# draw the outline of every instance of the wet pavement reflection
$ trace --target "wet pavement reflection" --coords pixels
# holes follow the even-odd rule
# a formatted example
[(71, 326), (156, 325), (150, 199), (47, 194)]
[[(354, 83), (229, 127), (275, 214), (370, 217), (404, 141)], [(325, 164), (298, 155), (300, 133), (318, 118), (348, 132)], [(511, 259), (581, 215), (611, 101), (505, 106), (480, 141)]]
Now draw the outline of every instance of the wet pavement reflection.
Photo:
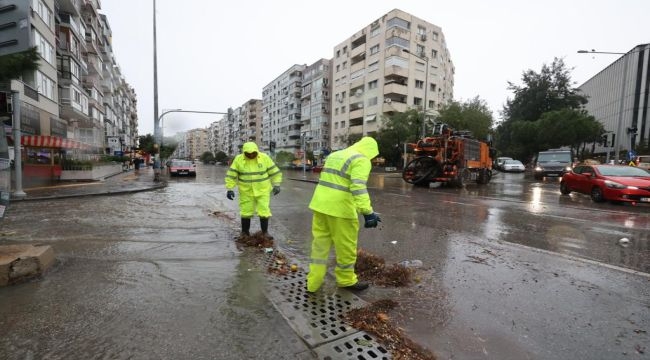
[[(524, 359), (623, 358), (629, 353), (644, 358), (635, 347), (650, 344), (650, 208), (593, 203), (582, 195), (560, 196), (558, 179), (536, 181), (525, 174), (496, 174), (488, 186), (469, 185), (465, 188), (424, 188), (407, 185), (397, 173), (374, 173), (368, 183), (374, 207), (384, 220), (377, 229), (361, 229), (358, 246), (393, 263), (417, 258), (425, 264), (417, 270), (415, 284), (408, 288), (372, 288), (361, 296), (370, 301), (391, 297), (400, 303), (398, 311), (392, 315), (412, 338), (444, 358)], [(224, 167), (202, 165), (196, 178), (170, 178), (168, 187), (149, 192), (117, 196), (18, 203), (11, 208), (1, 230), (13, 241), (54, 245), (60, 263), (43, 279), (0, 290), (0, 358), (209, 358), (267, 358), (280, 359), (307, 358), (308, 350), (264, 295), (264, 274), (253, 266), (255, 254), (239, 251), (232, 242), (240, 227), (236, 203), (225, 199)], [(311, 213), (307, 209), (318, 175), (287, 171), (280, 195), (272, 198), (270, 230), (278, 245), (292, 257), (305, 264), (309, 258)], [(259, 224), (255, 218), (251, 230), (256, 231)]]

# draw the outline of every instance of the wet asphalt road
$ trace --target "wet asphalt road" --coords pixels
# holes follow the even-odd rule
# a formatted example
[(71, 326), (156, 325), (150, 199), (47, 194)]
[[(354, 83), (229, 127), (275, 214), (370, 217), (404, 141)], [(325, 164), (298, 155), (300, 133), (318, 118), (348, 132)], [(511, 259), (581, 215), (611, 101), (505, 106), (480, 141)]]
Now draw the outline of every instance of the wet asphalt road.
[[(497, 174), (488, 186), (469, 185), (465, 189), (412, 187), (393, 174), (374, 174), (369, 184), (375, 208), (384, 219), (380, 228), (360, 231), (360, 247), (385, 258), (387, 263), (419, 258), (425, 265), (417, 271), (417, 284), (407, 289), (372, 288), (361, 296), (370, 301), (391, 296), (401, 304), (393, 317), (413, 339), (433, 350), (441, 359), (609, 359), (650, 358), (650, 208), (593, 203), (583, 195), (559, 196), (559, 185), (554, 179), (538, 182), (522, 174)], [(254, 266), (254, 254), (237, 251), (232, 240), (238, 229), (236, 202), (226, 201), (222, 167), (200, 166), (197, 179), (171, 179), (166, 189), (128, 195), (13, 204), (2, 226), (4, 242), (29, 242), (53, 245), (60, 263), (41, 280), (0, 290), (0, 358), (16, 359), (35, 358), (267, 359), (309, 358), (309, 351), (263, 295), (264, 274)], [(280, 247), (304, 263), (309, 253), (310, 212), (305, 209), (315, 185), (309, 182), (291, 181), (288, 177), (302, 178), (302, 172), (286, 172), (282, 193), (273, 199), (271, 228)], [(618, 245), (622, 237), (630, 238), (629, 247)]]

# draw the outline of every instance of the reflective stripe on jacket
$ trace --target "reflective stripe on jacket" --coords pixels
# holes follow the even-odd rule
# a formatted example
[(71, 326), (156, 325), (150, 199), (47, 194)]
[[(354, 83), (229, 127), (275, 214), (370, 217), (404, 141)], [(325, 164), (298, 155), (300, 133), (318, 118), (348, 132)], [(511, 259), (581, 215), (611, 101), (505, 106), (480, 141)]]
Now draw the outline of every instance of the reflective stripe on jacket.
[(369, 137), (364, 137), (357, 143), (343, 150), (337, 151), (329, 155), (321, 172), (319, 182), (309, 205), (310, 209), (332, 216), (344, 218), (358, 218), (358, 213), (369, 214), (373, 212), (366, 184), (371, 168), (370, 159), (374, 158), (378, 153), (376, 141)]
[(239, 188), (239, 192), (254, 196), (271, 193), (272, 186), (280, 185), (282, 178), (282, 174), (280, 170), (269, 156), (263, 153), (259, 152), (257, 146), (253, 143), (249, 142), (244, 144), (243, 152), (258, 152), (257, 158), (252, 159), (248, 159), (243, 153), (236, 156), (226, 174), (225, 183), (228, 190), (232, 189), (237, 185)]

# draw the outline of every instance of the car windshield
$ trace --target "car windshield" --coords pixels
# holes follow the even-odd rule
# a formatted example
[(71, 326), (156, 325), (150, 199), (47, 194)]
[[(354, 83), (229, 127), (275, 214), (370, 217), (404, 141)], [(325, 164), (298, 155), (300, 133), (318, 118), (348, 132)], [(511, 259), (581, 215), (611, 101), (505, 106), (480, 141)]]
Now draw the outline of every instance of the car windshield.
[(192, 163), (189, 161), (184, 161), (180, 160), (182, 161), (173, 161), (171, 165), (171, 166), (176, 167), (187, 167), (191, 166)]
[(519, 165), (523, 164), (518, 160), (505, 160), (505, 164)]
[(608, 176), (633, 177), (650, 177), (650, 173), (643, 169), (631, 166), (604, 166), (597, 168), (602, 176)]
[(571, 157), (570, 153), (539, 153), (538, 160), (536, 161), (541, 162), (571, 162)]

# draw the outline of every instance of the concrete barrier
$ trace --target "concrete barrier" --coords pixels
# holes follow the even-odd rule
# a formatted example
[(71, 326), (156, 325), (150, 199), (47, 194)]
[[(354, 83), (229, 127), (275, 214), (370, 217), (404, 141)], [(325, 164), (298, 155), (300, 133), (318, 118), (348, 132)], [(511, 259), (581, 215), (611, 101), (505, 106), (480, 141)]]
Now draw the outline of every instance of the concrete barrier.
[(50, 246), (16, 245), (4, 245), (0, 247), (0, 286), (5, 286), (22, 282), (40, 275), (53, 265), (55, 260), (54, 252)]
[(121, 164), (109, 164), (107, 165), (103, 165), (95, 166), (90, 170), (63, 170), (61, 174), (60, 180), (103, 180), (106, 178), (123, 172)]

